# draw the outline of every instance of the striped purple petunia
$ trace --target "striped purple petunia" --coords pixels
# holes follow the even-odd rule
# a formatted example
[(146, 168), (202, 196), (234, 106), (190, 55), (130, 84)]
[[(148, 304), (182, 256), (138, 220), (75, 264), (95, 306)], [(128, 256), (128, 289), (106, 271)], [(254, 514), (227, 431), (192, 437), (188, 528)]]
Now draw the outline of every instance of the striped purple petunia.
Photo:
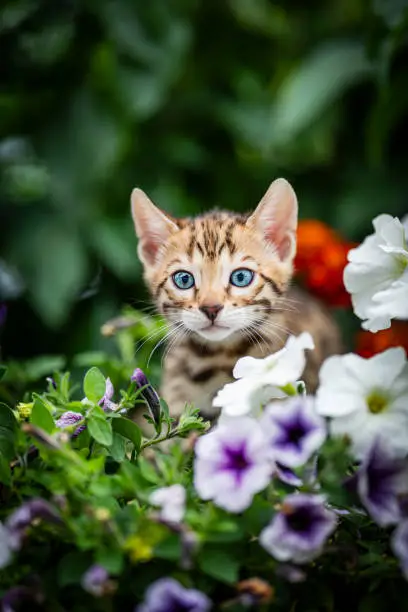
[(258, 422), (248, 417), (234, 419), (219, 425), (212, 431), (198, 440), (195, 449), (196, 455), (194, 469), (194, 486), (199, 496), (204, 500), (212, 499), (216, 505), (231, 512), (241, 512), (251, 504), (253, 495), (266, 487), (271, 479), (272, 467), (268, 455), (267, 444), (261, 427)]

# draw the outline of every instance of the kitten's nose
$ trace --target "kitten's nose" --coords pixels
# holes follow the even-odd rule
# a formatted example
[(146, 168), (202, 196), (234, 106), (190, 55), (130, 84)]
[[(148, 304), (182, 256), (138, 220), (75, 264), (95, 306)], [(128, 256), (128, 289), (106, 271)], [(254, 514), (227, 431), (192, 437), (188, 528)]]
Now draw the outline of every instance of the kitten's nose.
[(215, 304), (217, 305), (203, 305), (199, 308), (207, 317), (211, 322), (214, 322), (219, 312), (223, 309), (223, 305)]

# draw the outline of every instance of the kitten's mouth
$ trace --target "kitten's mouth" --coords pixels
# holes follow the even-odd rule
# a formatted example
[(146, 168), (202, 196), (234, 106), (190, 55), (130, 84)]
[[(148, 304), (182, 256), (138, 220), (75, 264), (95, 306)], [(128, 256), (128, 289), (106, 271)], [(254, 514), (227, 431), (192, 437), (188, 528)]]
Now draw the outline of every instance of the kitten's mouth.
[(224, 330), (230, 329), (229, 328), (229, 327), (224, 325), (220, 325), (216, 323), (212, 323), (214, 324), (209, 324), (209, 325), (200, 329), (200, 331), (204, 331), (209, 332), (223, 329)]

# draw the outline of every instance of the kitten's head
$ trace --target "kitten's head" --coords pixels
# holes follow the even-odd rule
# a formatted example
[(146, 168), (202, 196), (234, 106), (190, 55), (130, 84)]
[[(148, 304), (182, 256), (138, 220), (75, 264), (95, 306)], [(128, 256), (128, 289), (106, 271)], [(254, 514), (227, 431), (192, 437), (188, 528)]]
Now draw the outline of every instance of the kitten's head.
[(293, 274), (293, 260), (296, 250), (296, 237), (298, 206), (296, 196), (290, 184), (283, 178), (272, 183), (254, 212), (248, 216), (224, 212), (214, 212), (192, 219), (175, 219), (155, 206), (142, 190), (134, 189), (131, 196), (132, 212), (136, 233), (139, 239), (138, 253), (144, 267), (145, 278), (159, 310), (170, 322), (211, 342), (223, 340), (240, 332), (247, 332), (249, 336), (268, 316), (287, 288)]

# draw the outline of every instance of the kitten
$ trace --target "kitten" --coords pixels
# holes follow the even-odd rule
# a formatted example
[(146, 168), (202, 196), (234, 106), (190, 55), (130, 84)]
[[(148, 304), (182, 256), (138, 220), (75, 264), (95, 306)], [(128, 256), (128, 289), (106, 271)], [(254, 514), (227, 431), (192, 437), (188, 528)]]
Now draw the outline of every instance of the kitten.
[(286, 180), (278, 179), (272, 183), (252, 215), (213, 211), (193, 219), (176, 219), (158, 209), (141, 189), (134, 189), (131, 196), (132, 212), (136, 233), (139, 239), (138, 254), (144, 268), (144, 277), (159, 311), (168, 320), (170, 345), (165, 355), (161, 394), (169, 405), (172, 416), (178, 417), (187, 402), (195, 403), (205, 418), (215, 419), (220, 411), (211, 405), (215, 392), (232, 379), (232, 370), (238, 358), (247, 355), (262, 357), (281, 349), (289, 333), (297, 335), (303, 331), (310, 331), (316, 344), (315, 351), (307, 351), (308, 360), (304, 378), (309, 391), (315, 391), (319, 367), (329, 354), (341, 352), (339, 332), (330, 315), (320, 303), (298, 289), (290, 289), (296, 245), (298, 206), (295, 192)]

